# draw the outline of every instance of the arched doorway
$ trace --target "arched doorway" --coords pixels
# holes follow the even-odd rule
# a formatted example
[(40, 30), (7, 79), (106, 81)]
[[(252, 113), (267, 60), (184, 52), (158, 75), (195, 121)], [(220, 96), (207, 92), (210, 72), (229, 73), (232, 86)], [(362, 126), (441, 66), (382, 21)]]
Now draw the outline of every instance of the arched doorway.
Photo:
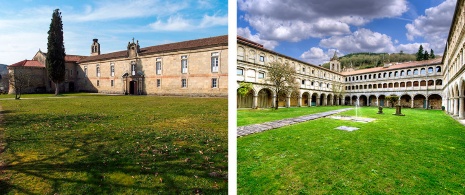
[(250, 90), (247, 94), (243, 96), (238, 93), (237, 94), (237, 107), (240, 108), (252, 108), (253, 104), (253, 90)]
[(257, 107), (260, 108), (267, 108), (272, 107), (272, 93), (270, 89), (264, 88), (259, 91), (257, 101)]
[(311, 100), (310, 95), (308, 92), (304, 92), (302, 95), (302, 106), (311, 106), (311, 102), (310, 104)]
[(344, 101), (345, 99), (345, 105), (351, 105), (350, 98), (350, 96), (345, 96)]
[(299, 94), (296, 92), (292, 92), (290, 98), (290, 107), (296, 107), (298, 106), (298, 102)]
[(421, 94), (418, 94), (414, 96), (414, 108), (426, 108), (426, 100), (425, 96)]
[(368, 104), (367, 97), (365, 95), (361, 95), (359, 98), (359, 106), (367, 106)]
[(400, 96), (400, 105), (405, 108), (411, 108), (411, 96), (407, 94), (403, 94), (405, 95)]
[(385, 107), (386, 103), (385, 105), (385, 95), (381, 95), (378, 97), (379, 105), (380, 106)]
[(442, 97), (440, 95), (436, 94), (432, 94), (428, 97), (429, 105), (432, 109), (442, 109)]
[(319, 105), (323, 106), (324, 105), (324, 101), (326, 97), (326, 93), (325, 95), (324, 93), (320, 95), (320, 104)]
[(311, 97), (311, 106), (316, 106), (320, 103), (318, 102), (317, 101), (318, 94), (317, 93), (313, 93)]
[(371, 106), (377, 106), (376, 97), (375, 95), (370, 95), (368, 99), (368, 103), (369, 101), (368, 105)]

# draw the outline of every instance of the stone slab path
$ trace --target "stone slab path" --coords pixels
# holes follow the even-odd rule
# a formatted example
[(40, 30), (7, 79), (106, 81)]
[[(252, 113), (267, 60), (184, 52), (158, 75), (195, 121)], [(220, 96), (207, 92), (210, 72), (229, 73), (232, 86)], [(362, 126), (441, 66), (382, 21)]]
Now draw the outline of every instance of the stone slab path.
[(354, 109), (355, 108), (347, 108), (343, 109), (335, 110), (330, 111), (313, 114), (301, 116), (300, 117), (284, 119), (270, 122), (267, 122), (263, 123), (237, 127), (237, 137), (239, 137), (261, 132), (286, 126), (303, 122), (320, 118), (346, 111)]

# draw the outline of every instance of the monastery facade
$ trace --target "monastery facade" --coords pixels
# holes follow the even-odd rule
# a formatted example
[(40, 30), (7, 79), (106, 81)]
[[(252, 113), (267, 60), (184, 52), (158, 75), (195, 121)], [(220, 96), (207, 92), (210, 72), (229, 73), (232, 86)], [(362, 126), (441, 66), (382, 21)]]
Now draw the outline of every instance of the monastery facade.
[[(65, 59), (66, 72), (65, 81), (60, 86), (63, 92), (92, 92), (114, 94), (124, 94), (143, 95), (147, 94), (162, 95), (205, 96), (216, 96), (223, 97), (227, 96), (228, 74), (228, 39), (227, 35), (187, 41), (141, 48), (138, 41), (129, 42), (126, 50), (104, 54), (100, 53), (101, 49), (98, 39), (94, 39), (90, 48), (91, 56), (81, 56), (67, 55)], [(44, 92), (54, 91), (54, 85), (49, 81), (45, 68), (45, 53), (39, 51), (32, 59), (19, 62), (9, 66), (9, 71), (13, 73), (22, 70), (33, 70), (34, 78), (41, 78), (24, 90), (25, 93)], [(10, 86), (10, 93), (14, 93), (14, 89)]]
[[(237, 95), (238, 107), (243, 108), (260, 108), (273, 107), (276, 99), (278, 97), (278, 105), (283, 107), (304, 106), (347, 105), (374, 106), (390, 106), (384, 97), (395, 95), (400, 97), (399, 102), (403, 107), (441, 109), (443, 105), (443, 87), (444, 73), (441, 59), (390, 64), (381, 67), (343, 72), (336, 54), (329, 61), (330, 69), (317, 66), (284, 55), (265, 48), (259, 44), (238, 36), (237, 82), (248, 82), (253, 84), (253, 88), (250, 93), (245, 96)], [(277, 97), (270, 82), (266, 80), (268, 63), (275, 61), (287, 63), (295, 68), (297, 81), (300, 85), (299, 92), (294, 92)]]

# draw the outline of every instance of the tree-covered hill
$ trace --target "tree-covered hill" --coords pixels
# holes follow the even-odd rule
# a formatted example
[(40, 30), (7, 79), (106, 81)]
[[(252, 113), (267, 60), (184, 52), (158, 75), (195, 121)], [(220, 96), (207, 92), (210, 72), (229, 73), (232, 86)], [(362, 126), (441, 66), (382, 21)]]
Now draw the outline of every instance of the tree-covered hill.
[[(338, 58), (341, 63), (342, 68), (346, 68), (363, 69), (383, 66), (386, 63), (405, 62), (412, 61), (416, 61), (417, 57), (416, 54), (397, 53), (387, 54), (389, 53), (371, 53), (365, 52), (367, 53), (354, 53), (348, 54)], [(329, 62), (322, 65), (324, 67), (329, 69)], [(441, 56), (436, 56), (437, 58)]]

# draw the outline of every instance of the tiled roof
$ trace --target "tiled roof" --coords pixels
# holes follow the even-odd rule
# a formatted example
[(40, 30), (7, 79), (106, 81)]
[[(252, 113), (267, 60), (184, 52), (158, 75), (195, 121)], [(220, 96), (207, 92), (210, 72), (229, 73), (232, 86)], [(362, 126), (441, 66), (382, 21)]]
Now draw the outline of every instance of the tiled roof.
[(347, 75), (352, 75), (368, 73), (375, 72), (379, 72), (388, 70), (392, 70), (418, 66), (431, 65), (441, 64), (442, 59), (441, 58), (438, 58), (434, 59), (421, 61), (403, 62), (405, 63), (394, 64), (390, 66), (385, 68), (383, 67), (378, 67), (366, 69), (362, 69), (348, 72), (343, 72), (340, 74)]
[(76, 62), (82, 59), (88, 57), (86, 56), (70, 55), (66, 55), (65, 57), (65, 61), (68, 62)]
[(281, 56), (298, 62), (301, 63), (319, 68), (324, 70), (330, 72), (337, 74), (341, 74), (341, 73), (330, 70), (324, 67), (308, 63), (298, 59), (288, 56), (281, 54), (272, 50), (267, 49), (263, 47), (264, 46), (260, 44), (252, 41), (243, 37), (239, 36), (237, 36), (237, 42), (242, 44), (250, 46), (273, 54)]
[(41, 64), (39, 61), (33, 60), (25, 60), (18, 62), (9, 66), (10, 67), (38, 67), (45, 68), (45, 65)]
[[(199, 39), (186, 41), (167, 44), (161, 45), (142, 48), (140, 50), (139, 55), (146, 55), (156, 53), (179, 51), (185, 50), (205, 47), (209, 46), (226, 45), (228, 44), (228, 35), (221, 36)], [(93, 56), (91, 56), (84, 58), (79, 61), (80, 63), (101, 60), (109, 59), (127, 57), (127, 51), (121, 51)]]

